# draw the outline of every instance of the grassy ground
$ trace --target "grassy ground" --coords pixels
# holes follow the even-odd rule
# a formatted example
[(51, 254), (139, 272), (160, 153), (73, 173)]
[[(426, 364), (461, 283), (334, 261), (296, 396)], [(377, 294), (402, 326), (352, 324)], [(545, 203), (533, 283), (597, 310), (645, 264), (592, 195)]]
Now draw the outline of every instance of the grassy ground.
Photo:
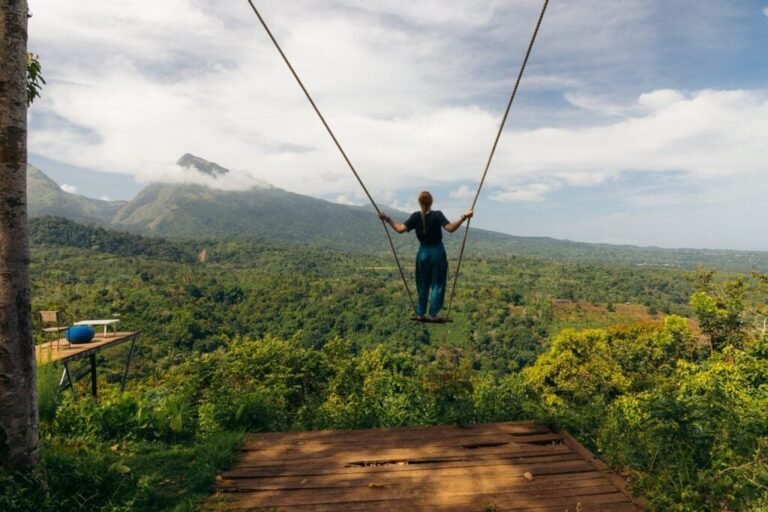
[(194, 510), (210, 493), (218, 470), (229, 465), (241, 435), (234, 433), (220, 433), (203, 442), (192, 445), (170, 445), (160, 442), (124, 442), (112, 445), (95, 443), (88, 440), (68, 440), (52, 437), (44, 441), (41, 451), (41, 464), (31, 473), (0, 473), (0, 510), (9, 512), (61, 510), (78, 511), (179, 511)]
[[(201, 439), (189, 439), (173, 442), (144, 434), (114, 427), (121, 433), (111, 437), (87, 427), (109, 421), (103, 414), (104, 408), (87, 406), (94, 403), (84, 387), (77, 402), (82, 407), (75, 410), (85, 417), (78, 418), (79, 428), (73, 429), (61, 411), (71, 411), (72, 401), (57, 388), (61, 369), (56, 365), (43, 365), (38, 368), (38, 394), (41, 434), (39, 466), (30, 472), (0, 472), (0, 512), (87, 511), (119, 512), (138, 511), (179, 511), (194, 510), (211, 492), (217, 471), (228, 466), (242, 435), (234, 432), (220, 432)], [(102, 380), (100, 388), (105, 396), (118, 393), (116, 384), (111, 386)]]
[(552, 333), (555, 334), (564, 328), (602, 328), (614, 325), (659, 321), (666, 315), (659, 312), (650, 313), (646, 306), (638, 304), (596, 304), (580, 301), (563, 301), (553, 304), (553, 316)]

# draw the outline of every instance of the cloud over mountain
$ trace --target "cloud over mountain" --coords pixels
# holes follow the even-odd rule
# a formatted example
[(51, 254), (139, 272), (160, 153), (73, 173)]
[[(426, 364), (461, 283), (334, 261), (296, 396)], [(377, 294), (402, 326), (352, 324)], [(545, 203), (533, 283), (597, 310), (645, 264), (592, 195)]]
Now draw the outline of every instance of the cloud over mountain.
[[(362, 204), (366, 199), (245, 3), (178, 0), (149, 4), (132, 0), (123, 3), (40, 0), (31, 19), (31, 48), (42, 57), (48, 86), (31, 111), (30, 152), (87, 169), (130, 174), (142, 182), (191, 182), (235, 190), (247, 188), (262, 179), (287, 190)], [(502, 205), (525, 198), (530, 205), (541, 205), (559, 191), (579, 195), (626, 173), (684, 173), (706, 195), (732, 190), (731, 202), (738, 205), (751, 192), (747, 183), (766, 171), (768, 57), (761, 51), (768, 43), (765, 21), (750, 5), (709, 0), (628, 0), (620, 2), (587, 0), (552, 3), (490, 175), (487, 192)], [(268, 0), (258, 4), (375, 197), (398, 205), (411, 202), (412, 188), (443, 187), (454, 192), (478, 179), (541, 2), (456, 1)], [(190, 149), (232, 166), (232, 173), (216, 178), (200, 176), (168, 163)], [(467, 193), (446, 197), (459, 210)]]

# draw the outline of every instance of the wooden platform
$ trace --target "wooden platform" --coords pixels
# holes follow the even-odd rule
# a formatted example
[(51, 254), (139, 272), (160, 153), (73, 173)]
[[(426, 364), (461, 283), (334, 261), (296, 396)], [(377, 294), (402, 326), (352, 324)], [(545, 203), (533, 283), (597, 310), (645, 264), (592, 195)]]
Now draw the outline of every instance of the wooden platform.
[(545, 427), (527, 423), (500, 423), (468, 427), (430, 427), (350, 431), (330, 431), (255, 435), (248, 437), (233, 468), (219, 477), (215, 495), (207, 502), (206, 509), (219, 511), (244, 510), (279, 512), (309, 511), (320, 512), (405, 511), (456, 512), (529, 511), (548, 512), (638, 511), (643, 509), (625, 491), (624, 482), (567, 434), (552, 432)]
[[(101, 351), (121, 344), (130, 341), (131, 343), (121, 381), (121, 391), (125, 389), (128, 374), (136, 340), (140, 336), (140, 332), (118, 332), (111, 334), (103, 334), (95, 336), (91, 342), (87, 343), (70, 344), (64, 339), (44, 343), (36, 346), (36, 361), (38, 366), (60, 362), (64, 368), (60, 386), (69, 387), (76, 393), (74, 382), (88, 373), (91, 375), (91, 393), (95, 398), (97, 394), (97, 369), (96, 354)], [(89, 358), (89, 366), (85, 372), (73, 373), (70, 369), (71, 362)]]
[(54, 341), (44, 343), (36, 346), (36, 356), (37, 364), (41, 365), (63, 361), (70, 361), (85, 358), (107, 348), (118, 345), (133, 339), (140, 334), (137, 332), (119, 332), (105, 336), (100, 334), (94, 337), (93, 341), (88, 343), (74, 344), (69, 345), (65, 339)]

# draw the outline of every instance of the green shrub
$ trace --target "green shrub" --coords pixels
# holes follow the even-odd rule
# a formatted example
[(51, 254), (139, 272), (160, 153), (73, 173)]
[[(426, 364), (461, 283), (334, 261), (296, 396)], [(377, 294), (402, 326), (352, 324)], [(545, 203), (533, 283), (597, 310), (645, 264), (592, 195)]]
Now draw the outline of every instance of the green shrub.
[(639, 394), (622, 396), (612, 404), (600, 431), (599, 441), (600, 451), (609, 462), (617, 466), (631, 468), (635, 476), (637, 489), (650, 497), (659, 508), (667, 510), (721, 510), (724, 504), (735, 507), (757, 497), (768, 482), (768, 465), (764, 459), (768, 438), (768, 388), (753, 388), (746, 379), (738, 358), (726, 354), (698, 364), (680, 363), (673, 378), (662, 381), (653, 389)]
[(60, 368), (57, 365), (51, 364), (38, 365), (37, 372), (37, 388), (38, 408), (40, 420), (45, 424), (51, 423), (55, 418), (56, 412), (61, 400), (62, 395), (59, 389)]

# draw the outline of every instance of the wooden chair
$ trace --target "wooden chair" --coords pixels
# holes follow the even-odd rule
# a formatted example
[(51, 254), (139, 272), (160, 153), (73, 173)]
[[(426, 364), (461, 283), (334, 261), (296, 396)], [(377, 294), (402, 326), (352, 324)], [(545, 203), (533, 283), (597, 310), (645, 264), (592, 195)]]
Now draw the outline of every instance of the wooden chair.
[(52, 334), (56, 336), (57, 346), (61, 338), (58, 334), (67, 330), (69, 326), (63, 325), (63, 319), (61, 313), (58, 311), (40, 311), (39, 316), (42, 327), (42, 330), (47, 336)]

